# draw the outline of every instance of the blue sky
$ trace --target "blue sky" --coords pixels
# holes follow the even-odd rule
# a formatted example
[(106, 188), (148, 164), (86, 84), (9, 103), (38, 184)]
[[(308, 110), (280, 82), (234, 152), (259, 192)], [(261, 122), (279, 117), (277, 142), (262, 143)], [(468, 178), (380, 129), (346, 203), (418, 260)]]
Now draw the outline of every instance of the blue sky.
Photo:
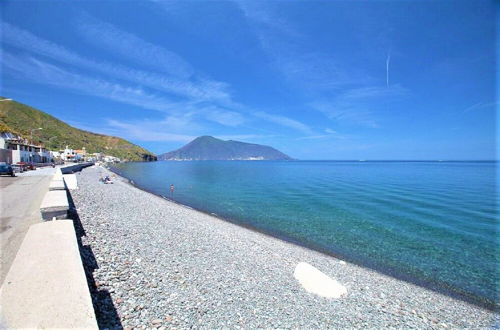
[(495, 91), (495, 7), (493, 1), (308, 1), (18, 1), (1, 1), (1, 94), (40, 109), (74, 126), (96, 132), (123, 137), (156, 153), (166, 152), (179, 147), (200, 134), (270, 145), (296, 158), (307, 159), (495, 159), (496, 96)]

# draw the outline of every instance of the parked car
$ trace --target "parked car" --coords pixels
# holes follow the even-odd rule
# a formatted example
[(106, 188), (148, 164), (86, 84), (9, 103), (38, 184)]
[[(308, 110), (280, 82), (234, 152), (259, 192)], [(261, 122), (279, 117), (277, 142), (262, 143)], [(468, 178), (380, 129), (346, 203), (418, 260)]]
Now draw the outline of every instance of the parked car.
[(0, 175), (6, 175), (15, 176), (14, 170), (13, 169), (11, 165), (5, 164), (0, 164)]
[(20, 167), (23, 171), (27, 171), (28, 170), (28, 166), (27, 163), (23, 162), (17, 162), (19, 163), (14, 164)]
[(17, 165), (20, 165), (23, 169), (24, 171), (31, 170), (35, 170), (36, 168), (34, 164), (33, 163), (25, 162), (18, 162)]
[(24, 170), (23, 166), (22, 166), (18, 164), (14, 164), (12, 165), (11, 165), (15, 173), (23, 173), (24, 171)]

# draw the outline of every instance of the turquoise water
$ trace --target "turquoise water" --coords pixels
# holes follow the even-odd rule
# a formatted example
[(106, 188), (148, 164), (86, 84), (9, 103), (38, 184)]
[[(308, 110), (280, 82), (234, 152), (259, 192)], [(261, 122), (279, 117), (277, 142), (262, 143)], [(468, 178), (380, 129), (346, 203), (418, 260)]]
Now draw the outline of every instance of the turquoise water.
[[(115, 170), (133, 181), (138, 186), (159, 195), (170, 197), (179, 202), (233, 221), (346, 259), (423, 285), (436, 286), (468, 298), (498, 304), (497, 245), (496, 229), (498, 224), (495, 176), (497, 166), (496, 162), (344, 162), (322, 161), (258, 162), (230, 161), (195, 161), (191, 162), (162, 162), (117, 164)], [(174, 195), (170, 195), (170, 184), (176, 185)]]

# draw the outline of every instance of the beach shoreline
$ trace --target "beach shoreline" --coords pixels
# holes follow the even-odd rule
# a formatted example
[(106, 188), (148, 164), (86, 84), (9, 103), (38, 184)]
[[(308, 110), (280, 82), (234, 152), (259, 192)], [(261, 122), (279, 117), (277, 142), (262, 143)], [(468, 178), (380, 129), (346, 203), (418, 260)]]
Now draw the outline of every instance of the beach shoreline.
[[(411, 325), (428, 328), (465, 327), (491, 327), (495, 321), (496, 314), (485, 309), (341, 260), (331, 256), (234, 223), (164, 198), (130, 184), (126, 178), (120, 176), (113, 185), (98, 184), (98, 177), (107, 170), (97, 167), (84, 170), (79, 176), (80, 189), (72, 193), (83, 226), (87, 233), (86, 239), (102, 265), (95, 276), (97, 283), (104, 279), (103, 289), (112, 289), (111, 295), (124, 326), (151, 325), (153, 321), (167, 326), (184, 327), (190, 326), (201, 327), (221, 326), (238, 314), (242, 321), (229, 327), (241, 324), (246, 327), (379, 327)], [(192, 294), (205, 284), (195, 273), (207, 274), (207, 270), (193, 262), (197, 253), (205, 256), (203, 261), (220, 271), (225, 270), (220, 265), (231, 264), (234, 257), (244, 264), (243, 270), (236, 271), (255, 281), (243, 281), (247, 290), (239, 291), (234, 288), (243, 283), (232, 272), (229, 280), (223, 276), (219, 279), (228, 292), (213, 287), (205, 292), (207, 299), (202, 299), (209, 305), (226, 297), (242, 298), (247, 291), (268, 292), (270, 288), (282, 298), (276, 307), (280, 312), (286, 305), (290, 310), (302, 312), (291, 316), (273, 312), (271, 317), (260, 317), (254, 313), (248, 314), (247, 307), (221, 308), (215, 317), (208, 312), (210, 308), (201, 316), (191, 317), (194, 310)], [(164, 281), (154, 281), (156, 285), (178, 292), (187, 284), (190, 294), (183, 296), (179, 293), (172, 298), (172, 313), (157, 294), (136, 307), (137, 296), (129, 304), (129, 294), (124, 290), (114, 290), (128, 280), (120, 278), (117, 284), (107, 280), (118, 268), (122, 274), (141, 270), (138, 264), (123, 261), (124, 253), (138, 246), (145, 246), (159, 256), (160, 269), (165, 270), (165, 276), (174, 282), (167, 285)], [(300, 262), (308, 262), (345, 285), (349, 289), (346, 297), (330, 300), (307, 293), (293, 277), (294, 266)], [(269, 294), (258, 294), (252, 299), (246, 299), (250, 306), (269, 306)], [(184, 263), (189, 266), (190, 272), (184, 273), (185, 281), (176, 281), (175, 277)], [(258, 274), (268, 271), (278, 279), (269, 279), (273, 285), (259, 280)], [(147, 208), (128, 212), (128, 218), (120, 207), (128, 210), (135, 203), (140, 203)], [(232, 255), (221, 254), (214, 239), (234, 252)], [(131, 240), (118, 240), (117, 232), (124, 232), (126, 237), (133, 236)], [(148, 301), (149, 308), (156, 319), (142, 313)], [(249, 253), (254, 246), (248, 242), (253, 242), (264, 254)], [(197, 236), (193, 241), (177, 240), (176, 235), (187, 237)], [(173, 270), (169, 266), (173, 256), (178, 262)], [(143, 297), (151, 288), (141, 288), (139, 297)], [(105, 198), (101, 201), (94, 196), (97, 189)], [(166, 243), (164, 237), (169, 237), (180, 245)], [(159, 269), (156, 265), (147, 265), (150, 269), (158, 273)], [(159, 231), (148, 237), (153, 226)], [(144, 226), (138, 226), (138, 220), (145, 221)], [(194, 256), (185, 251), (197, 250)], [(127, 288), (133, 287), (133, 283), (125, 283)], [(178, 307), (186, 304), (190, 307), (185, 309)], [(108, 244), (108, 240), (115, 241), (115, 245)], [(142, 259), (151, 257), (141, 253)], [(172, 248), (169, 252), (165, 252), (166, 247)], [(132, 234), (130, 226), (137, 231)], [(125, 204), (116, 205), (118, 201)]]
[(467, 292), (463, 292), (455, 288), (444, 282), (429, 278), (423, 278), (396, 270), (392, 269), (372, 263), (367, 259), (361, 260), (329, 250), (318, 245), (310, 244), (288, 237), (278, 232), (272, 232), (264, 230), (246, 223), (229, 218), (188, 205), (184, 204), (166, 196), (156, 193), (138, 185), (130, 179), (124, 176), (119, 169), (111, 166), (105, 168), (119, 177), (119, 179), (125, 182), (133, 187), (142, 191), (148, 193), (185, 208), (199, 212), (205, 215), (214, 217), (218, 219), (272, 238), (280, 240), (333, 257), (382, 274), (388, 276), (420, 286), (465, 302), (474, 304), (492, 311), (498, 311), (499, 307), (498, 303), (481, 296), (473, 295)]

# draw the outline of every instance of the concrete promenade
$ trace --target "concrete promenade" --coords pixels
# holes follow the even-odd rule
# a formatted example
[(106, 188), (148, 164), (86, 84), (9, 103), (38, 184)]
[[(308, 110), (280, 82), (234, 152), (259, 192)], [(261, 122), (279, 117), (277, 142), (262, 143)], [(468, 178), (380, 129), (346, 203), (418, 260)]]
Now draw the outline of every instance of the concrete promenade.
[[(46, 168), (21, 174), (12, 178), (0, 178), (2, 189), (2, 201), (1, 205), (2, 217), (2, 263), (6, 263), (2, 270), (2, 284), (0, 288), (0, 329), (9, 328), (17, 329), (32, 328), (97, 329), (98, 327), (85, 271), (81, 259), (79, 242), (69, 210), (69, 203), (66, 189), (59, 189), (67, 185), (62, 181), (63, 175), (60, 169)], [(77, 171), (90, 164), (78, 164), (60, 167), (69, 172)], [(67, 174), (72, 177), (71, 184), (77, 188), (77, 181), (74, 174)], [(63, 219), (56, 221), (42, 221), (54, 219)], [(60, 182), (54, 188), (53, 182)]]
[(30, 227), (22, 244), (0, 290), (0, 297), (1, 315), (0, 328), (24, 329), (28, 328), (35, 329), (97, 329), (94, 311), (81, 260), (72, 220), (61, 220), (40, 223)]
[(50, 182), (55, 172), (55, 168), (42, 168), (35, 171), (30, 171), (22, 173), (17, 173), (15, 177), (10, 177), (4, 176), (0, 177), (0, 187), (1, 191), (0, 200), (0, 245), (1, 255), (0, 284), (4, 282), (5, 277), (9, 270), (19, 248), (29, 228), (33, 224), (42, 222), (40, 211), (40, 205), (49, 188)]

